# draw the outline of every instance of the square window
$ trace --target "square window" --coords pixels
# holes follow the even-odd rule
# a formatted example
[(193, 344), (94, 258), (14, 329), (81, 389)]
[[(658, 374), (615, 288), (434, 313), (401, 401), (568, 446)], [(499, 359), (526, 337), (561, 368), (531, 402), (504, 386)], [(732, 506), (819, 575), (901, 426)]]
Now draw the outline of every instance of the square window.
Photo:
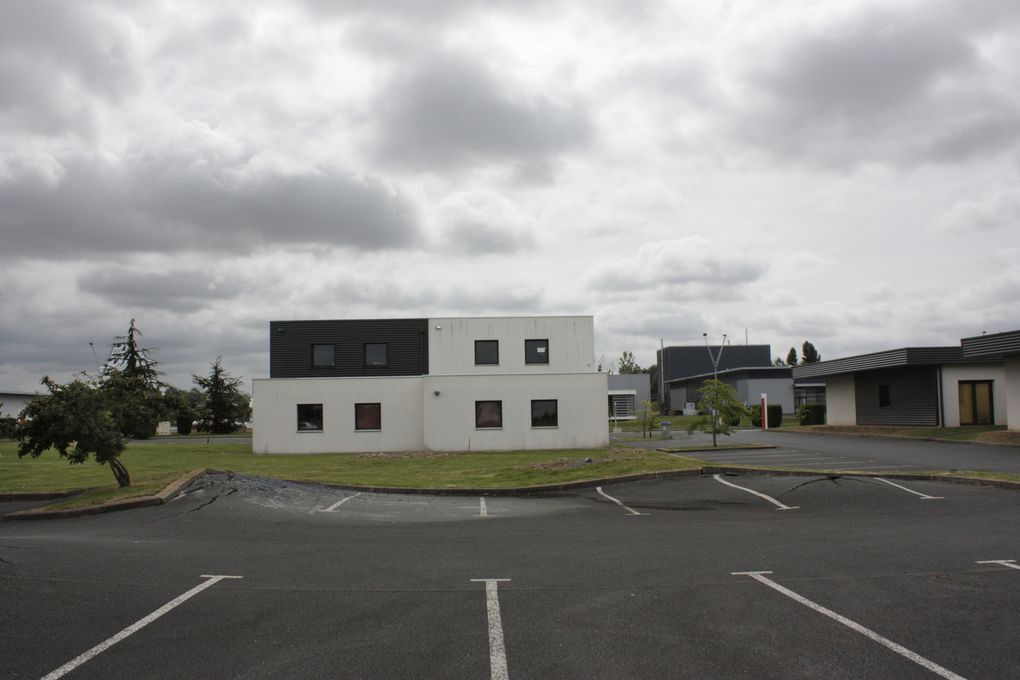
[(355, 405), (355, 430), (381, 430), (381, 403), (359, 403)]
[(558, 404), (557, 400), (531, 400), (531, 414), (532, 427), (558, 427)]
[(321, 404), (297, 404), (297, 430), (300, 432), (305, 431), (310, 432), (323, 430), (323, 405)]
[(386, 367), (388, 364), (388, 343), (367, 343), (364, 345), (365, 361), (365, 367)]
[(890, 406), (890, 390), (889, 385), (879, 385), (879, 406), (883, 408)]
[(498, 365), (499, 361), (498, 340), (475, 340), (475, 365)]
[(548, 343), (548, 339), (531, 339), (525, 341), (525, 360), (526, 364), (549, 364)]
[(333, 367), (335, 364), (335, 345), (331, 344), (312, 344), (312, 367)]
[(502, 428), (502, 401), (475, 401), (475, 424), (476, 428)]

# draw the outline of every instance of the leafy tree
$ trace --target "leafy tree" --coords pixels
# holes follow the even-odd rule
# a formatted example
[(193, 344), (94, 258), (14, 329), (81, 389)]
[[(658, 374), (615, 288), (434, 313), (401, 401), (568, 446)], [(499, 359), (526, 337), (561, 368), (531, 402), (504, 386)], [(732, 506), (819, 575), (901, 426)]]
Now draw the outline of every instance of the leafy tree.
[(178, 433), (183, 435), (190, 434), (193, 422), (200, 417), (205, 408), (206, 396), (200, 389), (192, 388), (188, 391), (169, 385), (163, 393), (163, 403), (169, 418), (177, 424)]
[[(787, 355), (785, 363), (790, 366), (798, 366), (798, 355), (796, 349), (793, 347), (791, 347)], [(805, 352), (806, 355), (806, 349)]]
[(658, 414), (653, 408), (652, 402), (647, 400), (643, 400), (643, 409), (640, 421), (642, 429), (642, 438), (645, 438), (646, 434), (650, 438), (653, 434), (653, 430), (655, 426), (655, 419)]
[(36, 458), (52, 447), (73, 464), (83, 463), (94, 455), (96, 462), (109, 465), (120, 487), (131, 485), (129, 474), (119, 457), (124, 448), (123, 438), (109, 408), (107, 392), (95, 383), (78, 378), (62, 386), (46, 377), (41, 381), (51, 393), (33, 399), (22, 412), (24, 423), (18, 430), (18, 457), (29, 455)]
[(132, 319), (126, 336), (116, 336), (101, 377), (102, 387), (107, 394), (112, 415), (120, 431), (127, 437), (145, 439), (153, 436), (164, 411), (161, 392), (165, 385), (161, 379), (162, 374), (157, 368), (158, 363), (148, 355), (154, 348), (141, 347), (139, 340), (142, 334)]
[(207, 378), (193, 374), (193, 380), (205, 393), (206, 397), (202, 415), (209, 423), (209, 428), (214, 433), (227, 433), (236, 431), (238, 422), (247, 420), (251, 411), (249, 397), (238, 388), (243, 379), (231, 377), (222, 364), (220, 356), (211, 365), (211, 371)]
[(709, 413), (691, 422), (688, 428), (688, 434), (700, 430), (706, 432), (711, 431), (713, 436), (713, 447), (717, 446), (716, 433), (729, 435), (733, 422), (739, 422), (740, 418), (749, 415), (749, 409), (738, 398), (736, 391), (732, 386), (717, 379), (706, 380), (698, 391), (699, 397), (698, 410)]
[(775, 367), (783, 367), (787, 365), (787, 363), (780, 357), (776, 357), (772, 365)]
[(637, 374), (645, 372), (637, 363), (632, 352), (624, 350), (620, 358), (617, 363), (617, 369), (619, 374)]
[(808, 341), (805, 341), (802, 346), (802, 364), (815, 363), (821, 361), (821, 357), (812, 343)]

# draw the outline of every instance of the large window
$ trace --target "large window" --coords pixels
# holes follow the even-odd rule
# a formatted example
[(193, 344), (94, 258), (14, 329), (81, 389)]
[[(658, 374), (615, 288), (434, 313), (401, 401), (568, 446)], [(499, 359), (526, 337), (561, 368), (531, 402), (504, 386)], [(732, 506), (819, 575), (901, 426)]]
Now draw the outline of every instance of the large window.
[(498, 340), (475, 340), (475, 365), (499, 365), (499, 357)]
[(549, 354), (548, 350), (549, 346), (548, 339), (530, 339), (525, 341), (525, 360), (526, 364), (549, 364)]
[(475, 401), (475, 424), (476, 428), (502, 428), (502, 401)]
[(333, 367), (335, 364), (335, 344), (312, 344), (312, 367)]
[(386, 367), (388, 364), (388, 343), (366, 343), (364, 346), (364, 352), (365, 358), (364, 363), (366, 367)]
[(960, 412), (960, 425), (994, 424), (994, 418), (992, 392), (993, 381), (960, 381), (958, 385)]
[(532, 427), (558, 427), (558, 405), (557, 400), (531, 400), (531, 414)]
[(355, 430), (381, 430), (381, 403), (357, 403), (355, 406)]
[(323, 431), (323, 406), (320, 402), (319, 404), (297, 404), (297, 431), (302, 432)]

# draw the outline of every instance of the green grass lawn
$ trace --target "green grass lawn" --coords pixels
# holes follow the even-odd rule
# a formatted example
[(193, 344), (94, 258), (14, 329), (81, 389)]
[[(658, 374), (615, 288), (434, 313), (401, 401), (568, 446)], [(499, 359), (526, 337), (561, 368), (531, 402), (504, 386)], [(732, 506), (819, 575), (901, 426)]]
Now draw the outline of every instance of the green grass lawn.
[(950, 441), (966, 441), (1014, 445), (1020, 445), (1020, 431), (1008, 430), (1003, 426), (926, 427), (870, 426), (844, 426), (834, 425), (796, 426), (781, 427), (782, 431), (790, 431), (826, 434), (826, 433), (925, 439), (934, 439)]
[(109, 467), (92, 462), (72, 466), (51, 451), (36, 459), (18, 459), (14, 442), (0, 442), (0, 492), (56, 491), (100, 487), (86, 496), (60, 503), (78, 505), (153, 493), (183, 473), (196, 468), (210, 468), (258, 476), (339, 484), (412, 488), (500, 488), (559, 483), (647, 472), (699, 468), (700, 462), (659, 452), (634, 449), (558, 450), (554, 451), (405, 454), (342, 454), (288, 455), (252, 454), (250, 444), (201, 444), (129, 445), (121, 457), (132, 478), (132, 488), (117, 489)]

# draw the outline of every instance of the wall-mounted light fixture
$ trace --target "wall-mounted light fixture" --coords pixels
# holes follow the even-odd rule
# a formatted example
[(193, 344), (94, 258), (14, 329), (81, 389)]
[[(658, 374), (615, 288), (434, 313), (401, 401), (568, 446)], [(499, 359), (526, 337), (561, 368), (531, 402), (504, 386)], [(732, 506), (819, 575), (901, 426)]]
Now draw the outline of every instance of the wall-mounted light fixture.
[(440, 396), (440, 392), (439, 390), (435, 390), (433, 395), (437, 397)]

